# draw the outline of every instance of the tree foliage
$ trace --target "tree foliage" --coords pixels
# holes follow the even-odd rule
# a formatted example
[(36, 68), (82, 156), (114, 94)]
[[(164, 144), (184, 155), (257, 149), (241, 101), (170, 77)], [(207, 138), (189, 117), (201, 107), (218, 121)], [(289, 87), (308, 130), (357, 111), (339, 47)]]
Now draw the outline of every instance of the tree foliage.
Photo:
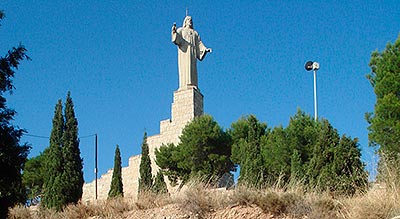
[(182, 180), (182, 185), (192, 177), (199, 177), (203, 179), (210, 179), (212, 183), (216, 182), (222, 175), (235, 169), (235, 167), (230, 159), (231, 153), (231, 149), (230, 138), (228, 134), (224, 132), (214, 119), (211, 116), (205, 115), (196, 118), (184, 128), (180, 137), (180, 143), (176, 146), (172, 144), (162, 146), (155, 152), (156, 156), (156, 163), (168, 177), (172, 183), (176, 183), (178, 180)]
[(316, 122), (310, 116), (299, 110), (291, 119), (287, 127), (277, 126), (270, 131), (265, 124), (260, 122), (253, 116), (244, 117), (232, 124), (229, 132), (233, 138), (232, 155), (233, 161), (240, 166), (240, 170), (239, 182), (254, 186), (262, 186), (279, 182), (287, 183), (291, 180), (305, 182), (308, 187), (315, 189), (326, 190), (349, 195), (353, 194), (358, 190), (365, 188), (367, 181), (367, 175), (364, 169), (364, 165), (360, 159), (361, 155), (357, 139), (352, 139), (344, 135), (340, 138), (338, 132), (327, 120), (323, 119)]
[(58, 100), (55, 109), (54, 117), (52, 123), (53, 124), (51, 133), (50, 138), (50, 143), (49, 147), (45, 150), (44, 155), (44, 175), (45, 175), (43, 187), (43, 195), (42, 202), (45, 207), (50, 208), (55, 208), (59, 210), (61, 209), (65, 200), (63, 196), (62, 185), (63, 182), (61, 177), (63, 172), (62, 140), (62, 138), (64, 127), (64, 119), (62, 113), (62, 104), (61, 100)]
[(140, 174), (138, 189), (139, 189), (139, 193), (147, 191), (150, 191), (153, 183), (152, 171), (151, 166), (151, 162), (149, 154), (149, 147), (147, 143), (147, 133), (145, 132), (144, 134), (143, 141), (141, 146), (142, 150), (140, 166), (139, 172)]
[[(28, 145), (19, 142), (24, 132), (25, 131), (11, 124), (16, 112), (12, 109), (8, 108), (6, 104), (5, 92), (12, 92), (14, 88), (12, 80), (21, 61), (29, 58), (26, 54), (27, 51), (24, 46), (20, 45), (17, 47), (13, 47), (4, 57), (0, 57), (0, 166), (2, 170), (0, 172), (0, 218), (5, 218), (9, 208), (19, 202), (23, 202), (25, 199), (25, 193), (24, 188), (22, 185), (22, 177), (21, 172), (26, 161), (30, 148)], [(4, 13), (0, 9), (0, 22), (4, 17)]]
[(267, 125), (264, 123), (260, 123), (254, 115), (249, 115), (251, 116), (241, 118), (236, 122), (231, 124), (231, 129), (227, 131), (231, 136), (233, 141), (232, 150), (232, 161), (236, 164), (240, 165), (240, 173), (239, 182), (246, 182), (247, 185), (252, 186), (260, 186), (264, 181), (266, 176), (265, 171), (264, 160), (262, 154), (262, 143), (266, 136), (267, 132)]
[(78, 202), (82, 196), (82, 188), (84, 183), (83, 172), (82, 170), (83, 168), (82, 160), (80, 154), (78, 134), (78, 122), (75, 116), (74, 105), (71, 97), (69, 92), (68, 92), (65, 104), (65, 110), (64, 114), (65, 120), (65, 129), (63, 132), (62, 140), (63, 142), (62, 148), (63, 162), (63, 169), (62, 180), (66, 182), (63, 191), (64, 195), (66, 198), (65, 204), (74, 203), (74, 204)]
[(110, 189), (108, 194), (108, 198), (123, 197), (123, 190), (122, 175), (121, 156), (119, 148), (119, 147), (117, 144), (115, 151), (114, 162), (114, 166), (113, 171), (111, 184)]
[(156, 175), (154, 179), (154, 183), (152, 187), (152, 192), (156, 193), (157, 194), (163, 194), (168, 193), (168, 191), (167, 186), (164, 179), (164, 176), (161, 170), (159, 170)]
[(50, 137), (50, 146), (44, 151), (44, 172), (45, 174), (43, 188), (43, 205), (48, 208), (54, 208), (57, 210), (61, 210), (65, 205), (78, 202), (82, 195), (82, 187), (84, 182), (82, 168), (82, 161), (80, 154), (78, 135), (78, 123), (74, 111), (74, 106), (69, 91), (68, 93), (65, 105), (65, 111), (63, 116), (62, 109), (62, 103), (60, 99), (56, 105), (53, 121), (53, 126)]
[(373, 88), (376, 95), (376, 102), (373, 113), (367, 113), (366, 118), (370, 126), (368, 127), (370, 144), (373, 146), (379, 146), (379, 152), (381, 155), (385, 155), (386, 159), (393, 160), (398, 163), (400, 159), (400, 35), (394, 44), (388, 43), (385, 49), (381, 52), (375, 51), (372, 53), (370, 63), (371, 71), (367, 76)]
[(38, 196), (42, 195), (43, 184), (44, 182), (44, 176), (45, 178), (44, 172), (43, 153), (41, 153), (41, 154), (35, 157), (29, 158), (25, 164), (23, 173), (22, 177), (22, 181), (27, 193), (27, 197), (31, 205), (32, 204), (36, 204)]

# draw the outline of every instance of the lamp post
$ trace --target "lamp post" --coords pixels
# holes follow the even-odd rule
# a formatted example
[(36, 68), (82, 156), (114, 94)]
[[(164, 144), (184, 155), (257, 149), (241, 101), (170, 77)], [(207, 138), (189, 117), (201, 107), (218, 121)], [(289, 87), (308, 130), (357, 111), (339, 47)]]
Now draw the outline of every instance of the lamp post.
[(97, 149), (98, 149), (97, 142), (97, 134), (95, 134), (95, 166), (94, 170), (95, 174), (95, 200), (97, 200), (98, 196), (97, 180), (98, 176), (97, 157), (98, 152)]
[(319, 69), (320, 67), (318, 62), (308, 61), (307, 63), (306, 61), (305, 68), (308, 72), (309, 71), (313, 70), (314, 80), (314, 107), (315, 121), (319, 120), (318, 119), (317, 101), (317, 96), (316, 79), (316, 73)]

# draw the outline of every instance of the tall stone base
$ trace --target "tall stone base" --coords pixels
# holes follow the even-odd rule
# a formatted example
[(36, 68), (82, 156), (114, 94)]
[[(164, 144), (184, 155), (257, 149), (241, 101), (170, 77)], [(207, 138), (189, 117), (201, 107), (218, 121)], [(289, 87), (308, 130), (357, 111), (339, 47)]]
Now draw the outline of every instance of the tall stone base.
[[(203, 115), (203, 96), (195, 86), (188, 86), (175, 91), (174, 94), (171, 110), (171, 119), (164, 120), (160, 122), (160, 134), (147, 137), (147, 142), (149, 146), (149, 152), (152, 164), (152, 170), (154, 176), (159, 168), (155, 163), (155, 156), (154, 151), (162, 145), (170, 143), (177, 144), (179, 143), (179, 137), (181, 134), (184, 127), (197, 116)], [(129, 163), (128, 167), (122, 167), (122, 175), (124, 195), (126, 197), (136, 198), (138, 189), (139, 168), (141, 155), (137, 155), (129, 158)], [(98, 199), (106, 199), (110, 188), (112, 175), (112, 168), (107, 173), (102, 175), (98, 180)], [(93, 182), (84, 184), (83, 189), (83, 194), (82, 201), (89, 201), (94, 200), (95, 194), (94, 180)], [(172, 189), (169, 185), (168, 189)]]

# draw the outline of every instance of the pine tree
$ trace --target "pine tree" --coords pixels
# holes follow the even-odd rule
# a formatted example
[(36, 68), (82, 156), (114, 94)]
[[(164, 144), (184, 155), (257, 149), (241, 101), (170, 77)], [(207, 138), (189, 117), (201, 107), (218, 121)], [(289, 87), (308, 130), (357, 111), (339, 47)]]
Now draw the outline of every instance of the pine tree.
[(395, 181), (400, 182), (400, 96), (400, 34), (394, 43), (388, 43), (385, 49), (381, 52), (376, 51), (372, 53), (369, 65), (371, 68), (371, 72), (367, 76), (376, 95), (376, 103), (374, 107), (374, 112), (366, 114), (366, 119), (370, 125), (368, 128), (368, 135), (371, 146), (378, 146), (378, 152), (381, 157), (378, 169), (379, 171), (378, 180), (384, 180), (389, 176), (395, 174), (397, 178)]
[(147, 142), (147, 133), (145, 132), (144, 134), (143, 141), (141, 146), (142, 150), (140, 166), (139, 173), (140, 171), (140, 176), (139, 180), (138, 191), (139, 193), (143, 192), (148, 191), (150, 190), (153, 182), (152, 175), (151, 162), (149, 154), (149, 148)]
[(240, 173), (239, 182), (244, 183), (250, 186), (261, 186), (266, 178), (265, 172), (264, 163), (261, 151), (261, 143), (267, 132), (267, 125), (264, 123), (260, 123), (254, 115), (251, 115), (246, 118), (239, 119), (236, 123), (232, 123), (231, 128), (229, 132), (232, 137), (233, 141), (232, 150), (232, 159), (234, 163), (240, 165)]
[(152, 187), (152, 191), (157, 194), (163, 194), (168, 193), (167, 185), (166, 184), (164, 178), (164, 176), (161, 170), (159, 170), (154, 180), (154, 183)]
[(338, 146), (334, 149), (333, 172), (334, 170), (335, 179), (334, 190), (342, 194), (350, 195), (354, 195), (358, 191), (362, 191), (366, 189), (368, 185), (368, 174), (364, 171), (365, 164), (361, 160), (361, 151), (358, 144), (358, 139), (353, 139), (344, 135), (340, 139)]
[(303, 170), (304, 169), (301, 162), (301, 158), (300, 155), (296, 149), (294, 149), (294, 150), (291, 157), (291, 166), (290, 179), (294, 181), (299, 180), (303, 180), (304, 175)]
[[(6, 218), (7, 216), (8, 208), (18, 203), (25, 201), (25, 193), (22, 184), (22, 178), (21, 174), (23, 167), (30, 149), (28, 145), (18, 143), (24, 132), (24, 130), (12, 125), (11, 121), (14, 119), (15, 111), (7, 107), (6, 103), (6, 99), (3, 95), (6, 91), (11, 93), (14, 88), (12, 80), (19, 65), (22, 60), (30, 58), (26, 55), (26, 50), (24, 46), (20, 45), (17, 47), (13, 47), (4, 57), (0, 57), (0, 168), (0, 218)], [(4, 13), (0, 9), (0, 21), (5, 17)]]
[(38, 201), (38, 196), (42, 194), (43, 190), (44, 174), (44, 164), (43, 159), (44, 157), (42, 152), (41, 154), (35, 157), (29, 158), (25, 164), (22, 179), (23, 184), (26, 189), (27, 194), (27, 198), (29, 201), (31, 205), (36, 205)]
[(65, 105), (65, 128), (62, 139), (63, 143), (62, 153), (63, 155), (63, 171), (62, 178), (64, 183), (63, 192), (65, 199), (64, 205), (72, 203), (77, 203), (81, 198), (83, 193), (82, 189), (84, 181), (82, 168), (83, 170), (82, 160), (80, 156), (79, 142), (78, 135), (78, 123), (75, 115), (73, 102), (69, 92), (68, 92)]
[(62, 182), (61, 175), (63, 172), (62, 139), (64, 128), (64, 119), (62, 113), (62, 103), (60, 99), (55, 107), (55, 111), (53, 121), (53, 127), (51, 133), (50, 140), (50, 144), (49, 149), (45, 150), (44, 157), (44, 176), (45, 176), (44, 180), (43, 191), (44, 191), (42, 201), (43, 205), (48, 208), (55, 208), (59, 210), (63, 207), (64, 198), (62, 188)]
[(108, 198), (121, 197), (123, 197), (123, 189), (121, 163), (121, 158), (119, 146), (117, 145), (115, 150), (114, 165), (112, 179), (110, 189), (108, 194)]
[(156, 156), (156, 162), (163, 171), (168, 177), (170, 181), (174, 184), (179, 180), (181, 180), (181, 187), (192, 177), (209, 180), (211, 184), (216, 184), (219, 179), (226, 173), (228, 173), (236, 169), (230, 158), (231, 156), (231, 151), (230, 136), (222, 130), (222, 129), (212, 117), (207, 115), (203, 115), (195, 118), (192, 122), (185, 126), (180, 137), (180, 142), (176, 147), (172, 144), (162, 146), (155, 152)]
[(320, 123), (320, 129), (318, 137), (315, 145), (314, 146), (312, 156), (309, 164), (307, 173), (309, 182), (311, 186), (317, 187), (322, 190), (332, 190), (334, 183), (334, 179), (332, 165), (334, 157), (334, 149), (339, 142), (339, 136), (337, 132), (327, 120), (323, 119)]
[(264, 163), (263, 164), (265, 171), (266, 178), (268, 183), (275, 184), (279, 180), (282, 182), (286, 182), (289, 180), (290, 172), (290, 161), (291, 163), (290, 150), (287, 135), (285, 130), (282, 126), (278, 126), (273, 129), (267, 136), (262, 136), (263, 140), (261, 143), (262, 154)]

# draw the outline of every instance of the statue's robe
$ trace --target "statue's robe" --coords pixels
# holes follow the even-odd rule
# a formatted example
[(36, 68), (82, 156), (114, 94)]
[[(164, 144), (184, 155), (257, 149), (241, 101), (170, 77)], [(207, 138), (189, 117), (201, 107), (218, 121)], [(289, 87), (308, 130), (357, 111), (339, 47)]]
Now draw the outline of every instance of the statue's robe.
[(178, 28), (176, 32), (172, 34), (172, 42), (178, 46), (178, 58), (179, 80), (179, 88), (183, 88), (187, 86), (194, 86), (197, 88), (198, 84), (197, 65), (197, 60), (195, 59), (203, 60), (206, 54), (206, 47), (202, 42), (198, 33), (194, 29), (188, 28)]

